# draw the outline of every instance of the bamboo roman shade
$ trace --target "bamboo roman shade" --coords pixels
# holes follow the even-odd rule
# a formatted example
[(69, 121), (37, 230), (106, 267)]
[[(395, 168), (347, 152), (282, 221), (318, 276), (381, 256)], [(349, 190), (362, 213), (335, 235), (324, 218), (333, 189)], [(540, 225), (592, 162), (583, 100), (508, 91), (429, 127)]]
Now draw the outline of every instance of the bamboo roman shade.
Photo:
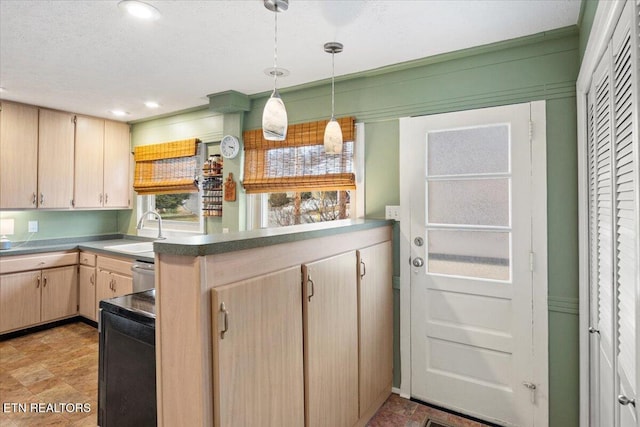
[(344, 143), (342, 153), (337, 155), (327, 155), (324, 150), (323, 141), (327, 120), (288, 126), (287, 139), (283, 141), (271, 141), (265, 140), (261, 129), (243, 132), (245, 156), (243, 185), (247, 193), (260, 193), (294, 191), (331, 190), (344, 190), (355, 189), (355, 176), (353, 170), (353, 163), (355, 130), (353, 117), (337, 118), (342, 130)]
[(198, 192), (197, 179), (198, 171), (197, 150), (200, 140), (194, 138), (185, 140), (181, 140), (158, 144), (139, 146), (134, 148), (135, 169), (134, 184), (134, 190), (139, 194), (164, 194), (194, 192)]

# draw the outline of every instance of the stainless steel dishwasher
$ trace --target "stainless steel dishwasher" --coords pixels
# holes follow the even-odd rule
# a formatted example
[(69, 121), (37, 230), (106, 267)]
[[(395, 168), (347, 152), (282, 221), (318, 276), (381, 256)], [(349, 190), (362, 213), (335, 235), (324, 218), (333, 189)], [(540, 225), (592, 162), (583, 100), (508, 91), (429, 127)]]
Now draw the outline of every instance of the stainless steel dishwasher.
[(139, 292), (155, 288), (155, 267), (154, 263), (138, 260), (136, 260), (131, 267), (133, 284), (133, 292)]

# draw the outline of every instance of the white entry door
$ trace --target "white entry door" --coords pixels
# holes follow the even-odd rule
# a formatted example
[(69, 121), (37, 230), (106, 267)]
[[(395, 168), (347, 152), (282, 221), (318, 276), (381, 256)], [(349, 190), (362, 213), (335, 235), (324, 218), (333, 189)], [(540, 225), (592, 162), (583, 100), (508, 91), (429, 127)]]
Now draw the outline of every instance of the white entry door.
[[(533, 251), (532, 234), (536, 209), (532, 178), (532, 146), (530, 142), (531, 104), (514, 105), (404, 119), (400, 122), (401, 146), (411, 150), (410, 163), (406, 165), (410, 179), (410, 221), (407, 242), (410, 246), (411, 316), (411, 395), (416, 398), (501, 424), (519, 426), (543, 426), (549, 422), (544, 418), (536, 420), (546, 409), (536, 412), (536, 406), (547, 406), (547, 375), (546, 348), (535, 349), (535, 309), (541, 310), (546, 318), (546, 305), (535, 303), (533, 283), (536, 255)], [(547, 328), (546, 321), (537, 328)]]

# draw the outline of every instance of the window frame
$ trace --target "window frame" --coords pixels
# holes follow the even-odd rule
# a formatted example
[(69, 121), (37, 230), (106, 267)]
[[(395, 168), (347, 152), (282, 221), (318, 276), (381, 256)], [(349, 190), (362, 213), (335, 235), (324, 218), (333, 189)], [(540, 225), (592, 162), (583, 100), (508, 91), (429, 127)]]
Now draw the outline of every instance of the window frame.
[[(364, 123), (355, 123), (355, 132), (353, 166), (356, 184), (356, 190), (350, 190), (351, 201), (349, 213), (350, 219), (363, 218), (365, 215), (364, 203), (365, 195), (365, 166), (364, 162), (365, 156), (365, 128)], [(268, 203), (268, 197), (269, 193), (257, 193), (255, 194), (247, 194), (246, 213), (246, 229), (249, 230), (268, 227), (268, 216), (269, 212)]]

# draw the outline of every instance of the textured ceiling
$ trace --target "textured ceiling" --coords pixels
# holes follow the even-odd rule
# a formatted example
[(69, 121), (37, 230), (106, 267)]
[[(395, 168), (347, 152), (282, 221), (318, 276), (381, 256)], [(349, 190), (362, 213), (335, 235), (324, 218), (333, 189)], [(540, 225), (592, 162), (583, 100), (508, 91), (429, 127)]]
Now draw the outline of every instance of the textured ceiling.
[[(147, 1), (161, 11), (161, 18), (153, 22), (142, 22), (122, 13), (115, 0), (0, 0), (0, 88), (0, 98), (103, 117), (110, 117), (110, 110), (121, 109), (131, 113), (123, 119), (129, 121), (207, 104), (206, 94), (235, 90), (249, 95), (270, 90), (273, 81), (263, 71), (273, 65), (274, 15), (262, 6), (262, 0)], [(291, 75), (278, 81), (281, 88), (331, 78), (331, 58), (323, 49), (324, 42), (337, 41), (344, 43), (344, 51), (335, 57), (336, 76), (347, 74), (577, 24), (581, 0), (445, 0), (343, 0), (339, 1), (290, 0), (289, 10), (278, 15), (278, 65), (289, 70)], [(159, 109), (149, 109), (143, 105), (149, 99), (161, 104)]]

